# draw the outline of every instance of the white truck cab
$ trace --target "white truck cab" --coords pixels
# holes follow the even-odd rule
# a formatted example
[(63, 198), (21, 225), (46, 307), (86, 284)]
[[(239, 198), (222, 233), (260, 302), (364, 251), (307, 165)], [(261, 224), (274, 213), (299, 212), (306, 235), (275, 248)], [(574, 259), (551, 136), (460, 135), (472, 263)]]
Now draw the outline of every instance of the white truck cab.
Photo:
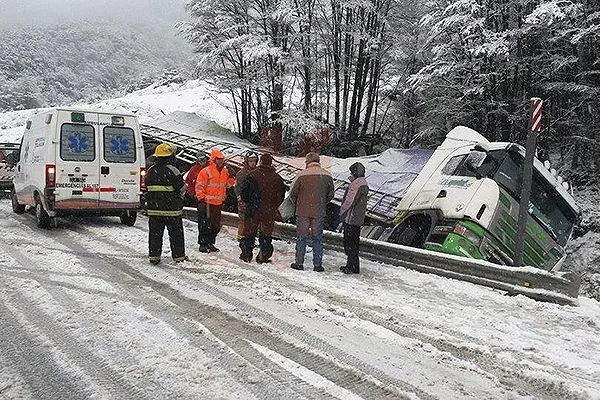
[(26, 122), (13, 184), (12, 200), (13, 212), (24, 213), (26, 205), (35, 208), (37, 227), (48, 228), (53, 217), (71, 215), (109, 215), (120, 216), (122, 224), (131, 225), (135, 223), (142, 193), (145, 188), (145, 161), (143, 144), (137, 117), (132, 114), (115, 113), (93, 110), (55, 109), (34, 116)]

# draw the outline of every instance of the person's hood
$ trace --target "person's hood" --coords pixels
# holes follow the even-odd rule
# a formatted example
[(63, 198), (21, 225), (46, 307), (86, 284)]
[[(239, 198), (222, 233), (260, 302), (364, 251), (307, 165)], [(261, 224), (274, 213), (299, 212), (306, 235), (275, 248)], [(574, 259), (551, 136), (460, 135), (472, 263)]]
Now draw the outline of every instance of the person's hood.
[(225, 158), (223, 153), (220, 150), (216, 149), (212, 149), (211, 153), (210, 154), (210, 162), (213, 163), (214, 163), (215, 159), (218, 158)]
[(354, 162), (349, 168), (350, 171), (355, 178), (362, 177), (366, 176), (365, 175), (365, 168), (363, 164), (359, 162)]

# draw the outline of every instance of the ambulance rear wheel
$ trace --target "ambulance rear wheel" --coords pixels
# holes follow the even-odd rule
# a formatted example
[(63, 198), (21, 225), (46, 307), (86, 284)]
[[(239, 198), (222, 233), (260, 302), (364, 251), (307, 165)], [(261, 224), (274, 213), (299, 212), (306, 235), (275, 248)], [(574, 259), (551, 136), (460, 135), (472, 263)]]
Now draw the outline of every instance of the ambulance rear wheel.
[(137, 213), (134, 211), (127, 211), (122, 214), (121, 213), (120, 219), (121, 223), (127, 226), (132, 226), (136, 223)]
[(38, 228), (46, 229), (49, 228), (51, 222), (51, 218), (48, 214), (43, 207), (43, 206), (39, 200), (36, 204), (35, 210), (36, 224)]
[(22, 205), (18, 203), (14, 189), (13, 189), (11, 193), (11, 195), (12, 209), (14, 213), (20, 214), (24, 213), (25, 209), (25, 205)]

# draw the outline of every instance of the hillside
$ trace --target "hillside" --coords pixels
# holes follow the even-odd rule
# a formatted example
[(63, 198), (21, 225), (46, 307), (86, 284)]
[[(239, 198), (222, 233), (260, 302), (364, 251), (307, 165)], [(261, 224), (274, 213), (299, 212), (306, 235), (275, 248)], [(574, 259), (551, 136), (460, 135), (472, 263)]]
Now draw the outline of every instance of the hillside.
[(162, 25), (125, 24), (114, 20), (84, 20), (60, 25), (15, 28), (8, 30), (0, 30), (0, 86), (0, 110), (7, 111), (68, 104), (77, 101), (91, 102), (106, 98), (115, 97), (150, 84), (161, 76), (173, 78), (174, 73), (165, 73), (174, 70), (185, 70), (184, 64), (191, 55), (190, 47), (180, 38), (175, 36), (175, 31)]

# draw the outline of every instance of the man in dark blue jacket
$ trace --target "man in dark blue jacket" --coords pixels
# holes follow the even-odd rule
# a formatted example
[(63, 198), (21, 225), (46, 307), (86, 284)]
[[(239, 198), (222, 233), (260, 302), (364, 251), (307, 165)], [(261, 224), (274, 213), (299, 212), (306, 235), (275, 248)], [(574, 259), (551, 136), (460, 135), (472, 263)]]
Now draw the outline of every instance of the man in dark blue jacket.
[(183, 196), (185, 192), (185, 185), (181, 172), (172, 164), (175, 160), (173, 147), (167, 143), (162, 143), (157, 146), (154, 153), (155, 163), (148, 169), (146, 177), (147, 194), (146, 195), (147, 211), (149, 219), (149, 262), (155, 265), (159, 263), (161, 259), (163, 235), (165, 227), (168, 231), (172, 257), (174, 261), (179, 262), (188, 260), (185, 251), (184, 234), (182, 221), (183, 207)]

